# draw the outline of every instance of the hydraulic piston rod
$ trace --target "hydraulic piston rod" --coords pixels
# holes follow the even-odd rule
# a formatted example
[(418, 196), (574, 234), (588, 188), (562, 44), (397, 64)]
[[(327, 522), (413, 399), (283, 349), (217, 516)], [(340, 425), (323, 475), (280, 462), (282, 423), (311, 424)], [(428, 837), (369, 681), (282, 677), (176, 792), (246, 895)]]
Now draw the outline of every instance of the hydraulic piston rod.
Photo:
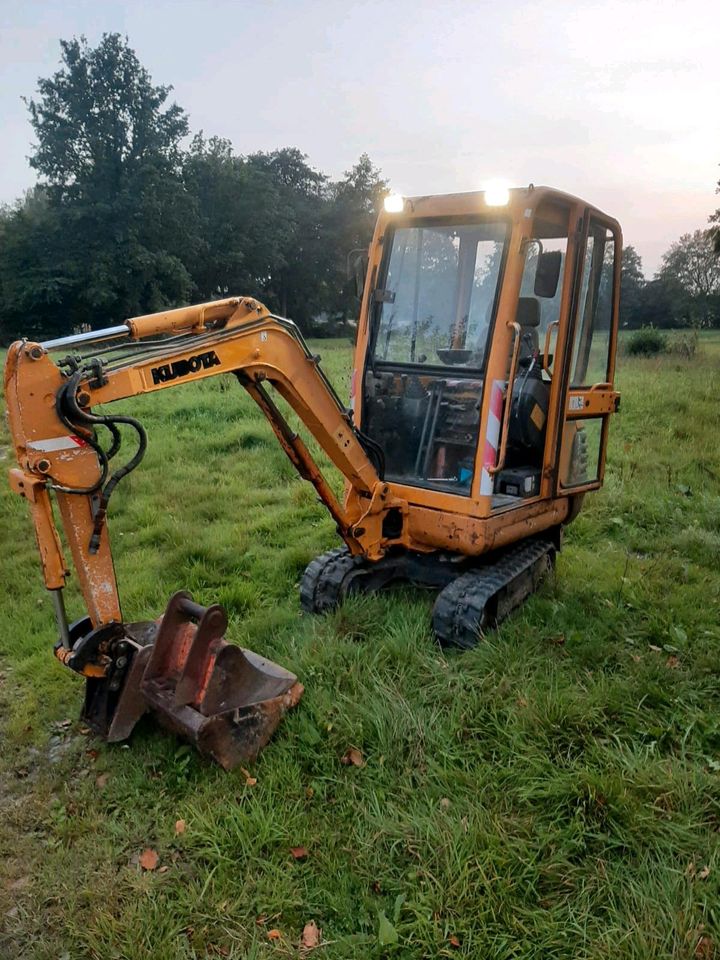
[(49, 340), (43, 342), (39, 345), (46, 350), (58, 349), (73, 346), (79, 344), (90, 343), (104, 340), (115, 339), (130, 335), (130, 330), (127, 324), (120, 325)]

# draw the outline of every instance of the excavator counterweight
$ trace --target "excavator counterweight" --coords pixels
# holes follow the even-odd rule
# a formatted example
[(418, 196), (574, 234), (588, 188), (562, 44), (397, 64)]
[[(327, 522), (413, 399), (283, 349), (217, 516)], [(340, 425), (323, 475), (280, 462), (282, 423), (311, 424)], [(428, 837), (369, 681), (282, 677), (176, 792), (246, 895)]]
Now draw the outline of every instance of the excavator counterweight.
[[(125, 323), (40, 343), (17, 341), (7, 353), (4, 388), (17, 465), (10, 473), (11, 486), (30, 504), (46, 586), (52, 595), (59, 632), (57, 659), (86, 678), (85, 719), (109, 741), (124, 739), (146, 711), (228, 769), (257, 755), (303, 690), (293, 673), (225, 640), (226, 615), (220, 606), (200, 607), (185, 593), (176, 594), (159, 620), (128, 624), (123, 620), (107, 529), (111, 498), (143, 458), (149, 438), (136, 416), (107, 412), (112, 402), (230, 373), (257, 404), (300, 476), (311, 483), (332, 516), (344, 545), (311, 561), (301, 581), (301, 607), (311, 613), (327, 612), (352, 593), (375, 591), (400, 580), (437, 591), (432, 627), (441, 644), (471, 647), (538, 588), (561, 546), (563, 529), (579, 512), (585, 494), (602, 485), (609, 423), (620, 402), (614, 387), (622, 240), (618, 223), (576, 197), (533, 185), (510, 192), (506, 203), (480, 193), (395, 199), (379, 216), (365, 266), (349, 407), (340, 399), (296, 326), (251, 297), (235, 297), (129, 319)], [(285, 400), (345, 480), (345, 496), (339, 500), (306, 445), (282, 413), (272, 394)], [(68, 571), (52, 505), (54, 499), (87, 614), (69, 625), (62, 596)], [(119, 468), (113, 465), (128, 431), (135, 434), (135, 446)]]

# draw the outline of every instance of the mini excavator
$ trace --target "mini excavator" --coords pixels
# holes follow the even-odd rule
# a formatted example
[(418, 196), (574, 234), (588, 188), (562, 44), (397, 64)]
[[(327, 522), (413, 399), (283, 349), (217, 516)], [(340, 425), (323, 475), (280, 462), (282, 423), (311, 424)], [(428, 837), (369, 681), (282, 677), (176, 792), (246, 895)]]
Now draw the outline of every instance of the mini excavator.
[[(228, 769), (256, 755), (303, 691), (296, 677), (282, 667), (224, 640), (227, 618), (221, 606), (201, 607), (184, 591), (176, 594), (159, 620), (123, 622), (108, 533), (107, 506), (119, 483), (141, 462), (148, 438), (136, 417), (106, 412), (111, 402), (232, 373), (260, 408), (301, 477), (310, 482), (333, 517), (343, 545), (311, 561), (302, 578), (299, 595), (305, 612), (328, 612), (350, 594), (375, 591), (397, 580), (438, 591), (431, 618), (438, 641), (466, 649), (523, 602), (551, 569), (564, 527), (577, 515), (586, 493), (602, 485), (610, 417), (620, 405), (614, 381), (622, 241), (619, 223), (579, 199), (549, 188), (529, 188), (410, 198), (387, 196), (369, 248), (353, 265), (361, 300), (349, 408), (341, 401), (297, 327), (250, 297), (234, 297), (130, 319), (119, 325), (39, 343), (20, 340), (9, 348), (5, 372), (8, 419), (19, 467), (10, 470), (11, 487), (30, 504), (46, 586), (52, 595), (59, 633), (55, 656), (87, 679), (83, 719), (111, 741), (125, 739), (146, 710)], [(340, 501), (273, 397), (282, 396), (346, 481)], [(69, 624), (62, 595), (68, 571), (53, 511), (54, 500), (87, 612)], [(121, 467), (112, 464), (129, 432), (137, 441)]]

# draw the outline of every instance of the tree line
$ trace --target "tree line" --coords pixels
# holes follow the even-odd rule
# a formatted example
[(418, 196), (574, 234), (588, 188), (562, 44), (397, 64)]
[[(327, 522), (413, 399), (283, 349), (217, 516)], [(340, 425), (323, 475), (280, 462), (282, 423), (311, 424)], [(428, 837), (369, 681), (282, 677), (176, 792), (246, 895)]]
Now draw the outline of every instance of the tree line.
[[(632, 245), (624, 247), (622, 258), (620, 325), (630, 328), (653, 326), (660, 328), (693, 327), (720, 327), (720, 230), (714, 226), (704, 230), (700, 229), (680, 237), (663, 256), (658, 270), (652, 279), (647, 280), (643, 274), (641, 258)], [(720, 209), (709, 218), (712, 223), (720, 223)]]
[[(80, 328), (112, 325), (128, 317), (186, 303), (237, 293), (250, 293), (310, 331), (334, 332), (358, 310), (346, 269), (348, 252), (368, 245), (378, 208), (389, 186), (366, 154), (336, 182), (310, 165), (307, 157), (295, 148), (239, 155), (228, 140), (196, 134), (186, 146), (190, 131), (187, 113), (169, 98), (172, 87), (155, 85), (125, 37), (111, 32), (92, 48), (84, 38), (61, 42), (61, 66), (53, 76), (39, 80), (36, 98), (26, 101), (36, 141), (29, 162), (40, 180), (17, 204), (0, 209), (0, 344), (22, 335), (44, 338)], [(713, 226), (682, 237), (666, 253), (656, 277), (645, 280), (639, 255), (631, 245), (623, 250), (621, 322), (626, 326), (720, 325), (720, 209), (710, 219)]]
[(190, 124), (183, 108), (169, 101), (171, 87), (155, 85), (124, 37), (107, 33), (95, 48), (83, 38), (61, 42), (61, 67), (52, 77), (39, 80), (36, 98), (26, 101), (36, 141), (30, 161), (40, 180), (16, 205), (0, 210), (0, 338), (6, 343), (20, 335), (45, 337), (83, 327), (112, 325), (128, 317), (188, 302), (249, 293), (310, 330), (319, 315), (332, 322), (357, 312), (353, 283), (347, 280), (347, 252), (368, 245), (377, 211), (388, 186), (366, 154), (337, 182), (312, 167), (298, 148), (238, 155), (228, 140), (196, 134), (186, 147)]

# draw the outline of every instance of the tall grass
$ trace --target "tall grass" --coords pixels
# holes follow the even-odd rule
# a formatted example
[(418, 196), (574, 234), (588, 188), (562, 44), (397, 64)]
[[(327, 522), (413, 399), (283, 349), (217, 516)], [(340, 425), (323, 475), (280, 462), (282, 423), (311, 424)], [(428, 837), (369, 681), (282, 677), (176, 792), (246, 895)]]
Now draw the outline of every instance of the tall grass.
[[(720, 339), (706, 335), (693, 362), (674, 357), (621, 360), (622, 410), (613, 423), (606, 484), (569, 529), (555, 579), (472, 653), (441, 653), (429, 633), (431, 597), (404, 589), (351, 602), (325, 619), (300, 616), (296, 583), (307, 561), (336, 542), (332, 523), (286, 461), (266, 424), (236, 384), (212, 381), (121, 404), (144, 421), (151, 439), (146, 461), (116, 493), (110, 518), (125, 619), (157, 617), (174, 590), (187, 587), (200, 602), (222, 601), (231, 616), (230, 638), (265, 653), (299, 673), (308, 691), (251, 771), (225, 774), (149, 724), (139, 728), (127, 749), (98, 744), (77, 722), (82, 686), (50, 655), (55, 632), (25, 505), (0, 483), (2, 613), (0, 625), (0, 956), (11, 958), (116, 958), (296, 957), (304, 923), (314, 919), (322, 931), (324, 957), (623, 958), (714, 957), (720, 946), (720, 572)], [(347, 394), (348, 346), (320, 343), (324, 367)], [(159, 851), (159, 869), (144, 873), (136, 861), (146, 846)], [(349, 746), (362, 750), (364, 767), (340, 763)], [(68, 590), (71, 612), (81, 611), (77, 593)], [(309, 852), (299, 860), (289, 850), (298, 845)], [(1, 454), (10, 466), (5, 434)]]

